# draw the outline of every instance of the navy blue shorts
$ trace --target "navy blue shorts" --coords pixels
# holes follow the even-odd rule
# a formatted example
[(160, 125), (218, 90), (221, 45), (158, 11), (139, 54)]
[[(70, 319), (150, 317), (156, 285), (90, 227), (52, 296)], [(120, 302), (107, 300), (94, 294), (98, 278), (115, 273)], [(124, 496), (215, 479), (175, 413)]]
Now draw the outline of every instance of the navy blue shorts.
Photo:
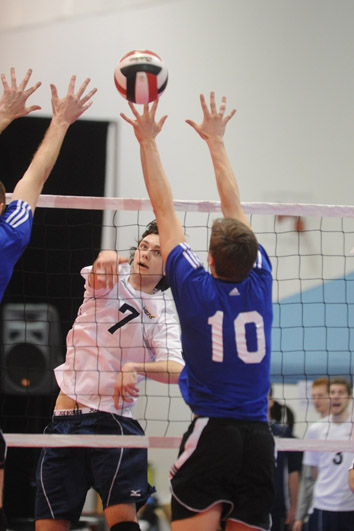
[(352, 531), (354, 528), (354, 511), (340, 511), (336, 512), (332, 511), (320, 510), (315, 508), (309, 519), (309, 523), (308, 527), (309, 531)]
[(182, 440), (179, 457), (171, 471), (172, 503), (172, 521), (189, 518), (220, 503), (223, 507), (221, 519), (239, 522), (265, 530), (270, 529), (270, 513), (274, 498), (274, 472), (275, 468), (274, 449), (274, 439), (267, 422), (246, 421), (224, 418), (212, 418), (198, 417), (192, 423)]
[[(147, 482), (147, 448), (87, 448), (73, 447), (53, 448), (49, 447), (42, 450), (38, 465), (36, 478), (37, 486), (35, 519), (63, 519), (74, 523), (79, 520), (86, 497), (87, 492), (92, 486), (101, 497), (104, 508), (117, 504), (136, 503), (137, 509), (141, 507), (155, 490)], [(133, 419), (103, 412), (94, 413), (65, 416), (54, 416), (52, 421), (45, 430), (45, 434), (145, 435), (138, 422)]]

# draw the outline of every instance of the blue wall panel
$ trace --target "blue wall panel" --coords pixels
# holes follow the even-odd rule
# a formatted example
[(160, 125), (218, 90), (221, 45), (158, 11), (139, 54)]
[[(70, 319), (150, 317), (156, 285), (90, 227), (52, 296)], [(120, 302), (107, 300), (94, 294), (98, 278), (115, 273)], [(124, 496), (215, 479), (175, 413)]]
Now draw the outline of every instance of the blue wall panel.
[(272, 340), (271, 382), (295, 383), (299, 380), (312, 379), (324, 375), (352, 375), (354, 371), (354, 359), (353, 355), (354, 345), (354, 273), (343, 278), (333, 280), (321, 285), (291, 296), (273, 305), (274, 313)]

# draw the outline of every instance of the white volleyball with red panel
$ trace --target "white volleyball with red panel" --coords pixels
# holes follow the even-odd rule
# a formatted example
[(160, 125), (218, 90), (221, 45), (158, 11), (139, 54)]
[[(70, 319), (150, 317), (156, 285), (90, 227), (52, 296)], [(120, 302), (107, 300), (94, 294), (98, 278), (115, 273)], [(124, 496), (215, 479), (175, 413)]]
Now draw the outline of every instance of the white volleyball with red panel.
[(166, 65), (159, 55), (153, 52), (146, 50), (134, 50), (123, 56), (117, 64), (114, 71), (114, 79), (116, 87), (119, 92), (124, 98), (133, 103), (140, 104), (146, 104), (154, 101), (160, 97), (166, 88), (168, 81), (168, 71)]

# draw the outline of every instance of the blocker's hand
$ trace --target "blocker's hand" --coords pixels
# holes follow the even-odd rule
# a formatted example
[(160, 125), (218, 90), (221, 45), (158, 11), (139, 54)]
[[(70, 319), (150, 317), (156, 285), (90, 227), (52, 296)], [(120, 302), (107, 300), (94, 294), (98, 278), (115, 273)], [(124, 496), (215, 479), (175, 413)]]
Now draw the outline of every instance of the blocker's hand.
[(67, 93), (61, 100), (58, 96), (56, 85), (52, 84), (50, 85), (52, 97), (51, 102), (52, 102), (53, 118), (55, 120), (59, 123), (70, 125), (76, 121), (92, 104), (93, 102), (91, 98), (97, 91), (96, 87), (85, 95), (83, 95), (90, 81), (90, 78), (86, 78), (75, 94), (75, 87), (76, 77), (74, 74), (70, 80)]
[(9, 85), (4, 74), (1, 74), (1, 79), (3, 86), (3, 94), (0, 103), (0, 132), (15, 119), (27, 115), (33, 111), (41, 109), (41, 107), (37, 105), (27, 106), (27, 99), (41, 86), (41, 82), (38, 82), (30, 88), (26, 88), (32, 73), (32, 69), (29, 69), (21, 83), (17, 87), (15, 68), (10, 68), (10, 75), (11, 81)]
[(223, 138), (227, 124), (237, 111), (234, 109), (224, 117), (226, 106), (226, 97), (223, 95), (219, 110), (217, 110), (215, 99), (215, 92), (210, 92), (210, 112), (205, 101), (205, 98), (203, 94), (200, 95), (200, 100), (203, 112), (203, 121), (199, 124), (198, 124), (191, 120), (187, 119), (186, 123), (190, 125), (204, 140), (208, 142), (218, 138)]
[(128, 117), (123, 113), (119, 115), (134, 128), (134, 132), (139, 143), (141, 143), (145, 141), (154, 140), (161, 130), (167, 118), (166, 114), (156, 123), (155, 117), (158, 104), (158, 100), (155, 100), (149, 109), (149, 104), (144, 104), (143, 113), (139, 114), (134, 105), (130, 101), (128, 104), (135, 118), (135, 120)]

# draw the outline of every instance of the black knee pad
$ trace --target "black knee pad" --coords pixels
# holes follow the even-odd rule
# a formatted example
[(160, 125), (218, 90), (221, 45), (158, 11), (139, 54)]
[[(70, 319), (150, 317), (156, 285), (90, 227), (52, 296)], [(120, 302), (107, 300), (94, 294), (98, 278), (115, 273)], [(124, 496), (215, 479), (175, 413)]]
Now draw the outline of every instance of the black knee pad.
[(138, 523), (130, 521), (125, 521), (113, 525), (110, 529), (110, 531), (141, 531), (141, 529)]
[(2, 433), (0, 429), (0, 469), (3, 469), (4, 467), (6, 456), (6, 443)]

